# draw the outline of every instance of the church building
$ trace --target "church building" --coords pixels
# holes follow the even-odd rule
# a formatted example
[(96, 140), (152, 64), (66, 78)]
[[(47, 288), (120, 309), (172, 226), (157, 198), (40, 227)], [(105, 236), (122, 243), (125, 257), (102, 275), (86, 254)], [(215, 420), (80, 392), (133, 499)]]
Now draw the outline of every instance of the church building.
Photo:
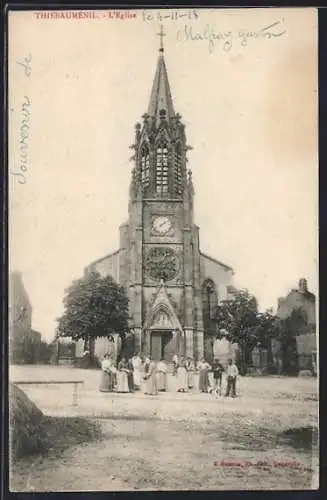
[[(156, 360), (163, 358), (170, 362), (174, 353), (190, 356), (196, 360), (204, 356), (212, 359), (215, 328), (212, 321), (218, 302), (228, 298), (233, 292), (232, 281), (233, 269), (200, 251), (199, 228), (194, 221), (194, 189), (191, 171), (188, 167), (187, 153), (190, 148), (187, 143), (185, 127), (179, 114), (175, 112), (175, 104), (172, 98), (164, 55), (164, 50), (161, 36), (159, 55), (147, 111), (142, 117), (142, 122), (135, 125), (134, 159), (129, 192), (128, 220), (119, 227), (120, 245), (118, 250), (92, 263), (85, 269), (86, 273), (96, 271), (103, 275), (110, 275), (125, 288), (130, 300), (130, 326), (134, 336), (135, 351), (151, 355)], [(101, 357), (107, 350), (106, 339), (97, 339), (94, 353)]]

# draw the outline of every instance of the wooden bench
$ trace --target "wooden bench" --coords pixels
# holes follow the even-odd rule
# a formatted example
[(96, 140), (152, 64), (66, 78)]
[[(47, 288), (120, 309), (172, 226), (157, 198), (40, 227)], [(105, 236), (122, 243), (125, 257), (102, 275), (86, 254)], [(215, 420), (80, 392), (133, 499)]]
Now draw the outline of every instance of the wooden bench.
[(73, 384), (73, 406), (77, 406), (78, 392), (78, 385), (80, 384), (84, 384), (84, 381), (79, 380), (61, 381), (57, 380), (39, 381), (22, 381), (18, 380), (20, 381), (12, 381), (13, 384), (18, 385), (38, 385), (69, 384)]

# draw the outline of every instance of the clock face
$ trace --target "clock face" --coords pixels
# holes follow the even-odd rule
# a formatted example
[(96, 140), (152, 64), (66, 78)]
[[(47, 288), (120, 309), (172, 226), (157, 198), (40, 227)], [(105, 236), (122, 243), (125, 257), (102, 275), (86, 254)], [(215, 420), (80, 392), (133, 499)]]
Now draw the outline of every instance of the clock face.
[(170, 231), (172, 227), (172, 223), (170, 218), (167, 216), (158, 216), (154, 218), (152, 225), (154, 231), (159, 234), (166, 234)]

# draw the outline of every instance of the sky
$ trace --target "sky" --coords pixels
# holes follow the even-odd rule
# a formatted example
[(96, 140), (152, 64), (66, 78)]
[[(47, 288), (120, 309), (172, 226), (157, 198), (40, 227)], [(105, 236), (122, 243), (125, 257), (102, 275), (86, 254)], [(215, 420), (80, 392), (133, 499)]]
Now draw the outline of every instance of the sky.
[(188, 143), (194, 149), (187, 154), (195, 186), (195, 222), (200, 228), (200, 250), (233, 267), (234, 286), (247, 289), (258, 298), (260, 310), (276, 306), (278, 297), (285, 295), (304, 276), (314, 294), (318, 291), (317, 250), (318, 235), (317, 22), (317, 9), (270, 9), (263, 9), (131, 11), (131, 18), (115, 19), (106, 11), (98, 11), (96, 19), (42, 19), (33, 12), (10, 12), (9, 19), (9, 243), (10, 270), (20, 270), (33, 307), (32, 325), (47, 340), (53, 339), (57, 318), (63, 311), (62, 301), (65, 288), (80, 275), (89, 263), (117, 249), (119, 242), (118, 226), (127, 219), (129, 188), (134, 127), (147, 108), (158, 55), (160, 21), (164, 27), (165, 58), (175, 110), (180, 113), (185, 124)]

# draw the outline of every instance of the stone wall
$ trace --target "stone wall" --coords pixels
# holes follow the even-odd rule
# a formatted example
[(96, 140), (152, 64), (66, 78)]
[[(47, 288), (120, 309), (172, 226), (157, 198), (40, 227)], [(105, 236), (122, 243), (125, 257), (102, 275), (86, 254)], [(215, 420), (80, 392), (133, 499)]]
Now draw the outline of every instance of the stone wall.
[(213, 357), (219, 359), (221, 363), (224, 367), (227, 367), (228, 361), (231, 358), (235, 363), (237, 355), (237, 349), (238, 349), (237, 345), (229, 342), (225, 338), (221, 339), (216, 339), (213, 344)]
[(200, 262), (201, 276), (201, 282), (208, 278), (212, 279), (216, 286), (217, 293), (219, 302), (228, 298), (228, 286), (232, 284), (233, 274), (232, 269), (220, 263), (214, 259), (205, 255), (206, 254), (201, 254)]

